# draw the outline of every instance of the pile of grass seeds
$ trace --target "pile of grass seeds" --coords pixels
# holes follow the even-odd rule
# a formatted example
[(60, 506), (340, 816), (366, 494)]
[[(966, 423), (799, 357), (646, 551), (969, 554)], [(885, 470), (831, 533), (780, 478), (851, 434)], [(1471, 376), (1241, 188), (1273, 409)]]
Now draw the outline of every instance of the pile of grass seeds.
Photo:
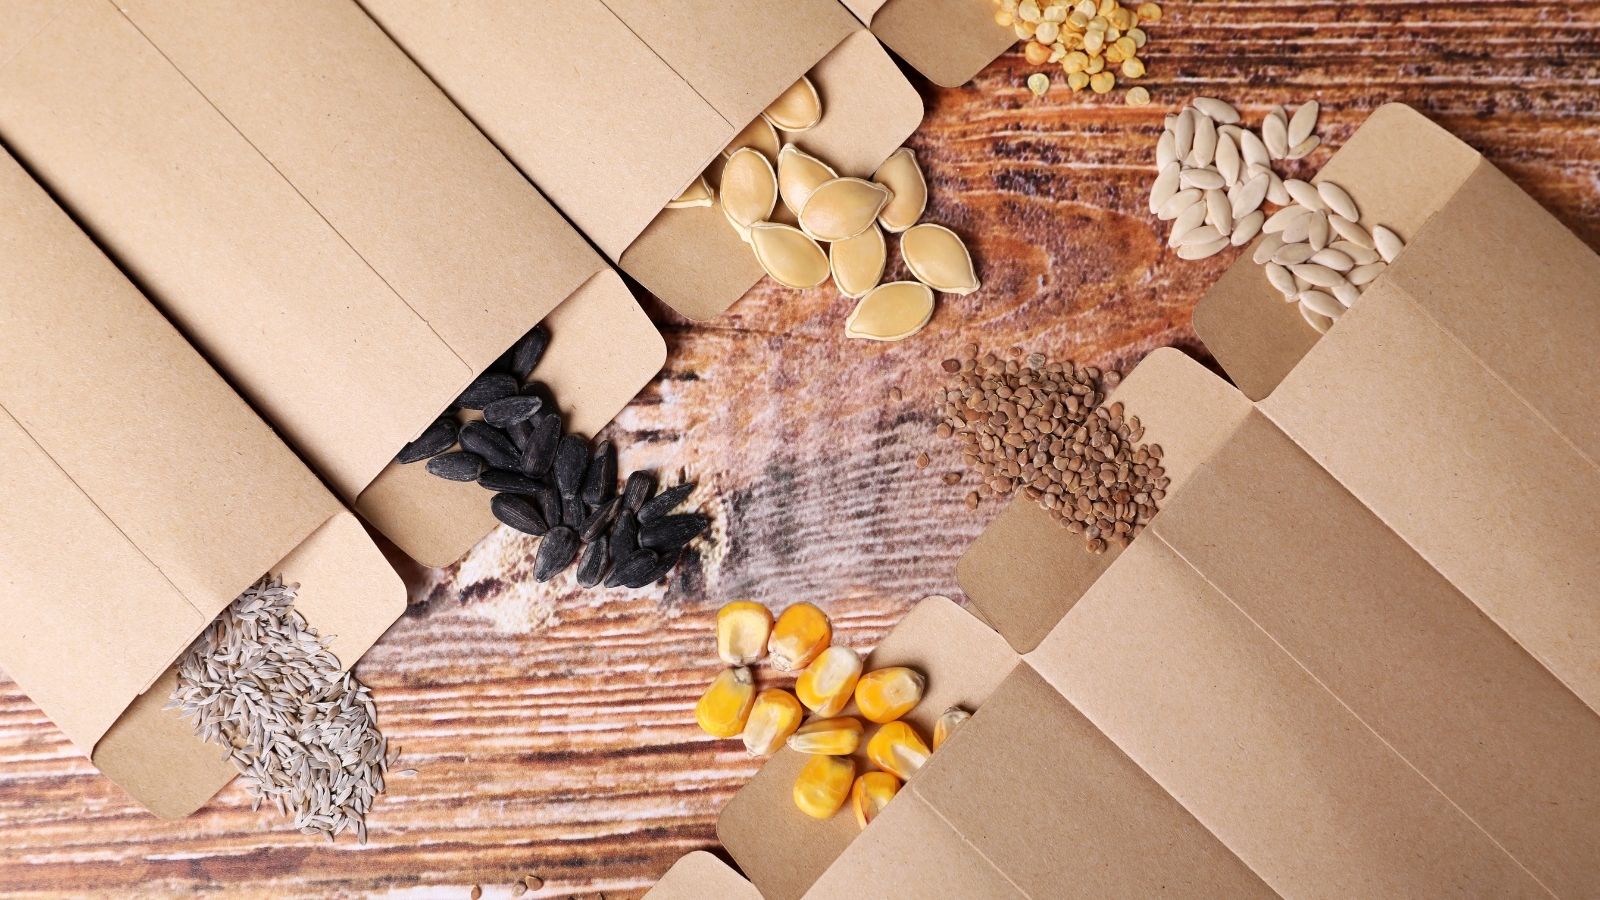
[(475, 483), (495, 494), (490, 500), (492, 514), (505, 525), (540, 538), (533, 577), (546, 583), (578, 560), (576, 580), (580, 587), (643, 587), (665, 577), (676, 565), (687, 545), (709, 527), (709, 518), (696, 512), (673, 514), (697, 486), (686, 482), (657, 493), (657, 480), (648, 472), (632, 472), (621, 495), (617, 493), (617, 452), (612, 442), (602, 441), (591, 456), (588, 437), (565, 433), (558, 406), (549, 387), (531, 377), (550, 343), (550, 334), (537, 325), (465, 389), (445, 413), (395, 457), (397, 464), (425, 462), (428, 473), (449, 480)]
[(332, 638), (321, 638), (292, 607), (297, 585), (283, 585), (281, 578), (265, 577), (238, 597), (196, 640), (178, 665), (178, 683), (167, 709), (180, 708), (182, 717), (194, 716), (197, 736), (226, 748), (225, 756), (239, 771), (257, 809), (265, 799), (305, 834), (323, 834), (330, 842), (348, 828), (366, 843), (365, 817), (385, 785), (387, 743), (376, 726), (376, 712), (368, 692), (325, 646)]
[[(1110, 542), (1126, 547), (1155, 514), (1169, 482), (1161, 465), (1162, 447), (1140, 444), (1145, 432), (1137, 418), (1126, 414), (1121, 402), (1103, 405), (1107, 391), (1121, 381), (1118, 372), (1051, 361), (1038, 352), (1024, 357), (1021, 347), (1012, 347), (1003, 357), (968, 343), (957, 357), (943, 361), (942, 370), (956, 378), (956, 385), (937, 391), (938, 436), (963, 443), (963, 459), (995, 494), (1019, 493), (1038, 503), (1071, 532), (1083, 534), (1087, 551), (1102, 553)], [(966, 498), (969, 508), (976, 508), (980, 497), (975, 491)]]

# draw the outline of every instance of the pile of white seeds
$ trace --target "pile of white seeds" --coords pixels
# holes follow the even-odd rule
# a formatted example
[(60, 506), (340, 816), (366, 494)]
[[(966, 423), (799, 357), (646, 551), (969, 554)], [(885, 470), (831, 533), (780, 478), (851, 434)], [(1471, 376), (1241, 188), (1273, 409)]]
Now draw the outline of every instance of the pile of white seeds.
[(324, 647), (332, 638), (321, 638), (292, 607), (296, 585), (284, 585), (280, 579), (264, 578), (238, 597), (200, 636), (179, 664), (178, 685), (167, 708), (181, 708), (183, 716), (195, 716), (195, 734), (228, 749), (225, 756), (237, 767), (258, 809), (263, 799), (272, 803), (305, 834), (322, 834), (330, 840), (348, 828), (366, 843), (364, 818), (384, 786), (386, 742), (376, 727), (375, 709), (366, 689)]

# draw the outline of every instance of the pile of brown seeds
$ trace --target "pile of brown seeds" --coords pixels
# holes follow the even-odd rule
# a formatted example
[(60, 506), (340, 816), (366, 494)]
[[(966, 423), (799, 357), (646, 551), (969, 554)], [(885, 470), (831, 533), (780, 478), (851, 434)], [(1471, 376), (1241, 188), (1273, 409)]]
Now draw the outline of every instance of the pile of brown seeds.
[[(1012, 347), (1003, 358), (969, 343), (958, 357), (942, 362), (943, 371), (957, 377), (957, 385), (934, 394), (941, 421), (936, 434), (964, 443), (964, 460), (997, 495), (1018, 492), (1041, 505), (1070, 531), (1084, 535), (1089, 552), (1104, 552), (1109, 541), (1125, 547), (1153, 517), (1169, 483), (1161, 466), (1162, 447), (1138, 443), (1145, 433), (1136, 416), (1126, 416), (1122, 402), (1102, 406), (1106, 392), (1120, 382), (1120, 373), (1047, 360), (1041, 353), (1024, 356), (1020, 347)], [(978, 506), (976, 491), (967, 498), (969, 509)]]
[(167, 708), (181, 708), (183, 717), (194, 716), (196, 735), (226, 748), (226, 756), (241, 773), (256, 810), (264, 799), (276, 805), (281, 815), (292, 815), (302, 834), (323, 834), (329, 841), (348, 828), (366, 843), (365, 817), (385, 783), (387, 743), (376, 727), (376, 711), (367, 691), (324, 646), (333, 638), (321, 638), (293, 608), (296, 586), (268, 576), (240, 595), (197, 639), (179, 663), (178, 684)]

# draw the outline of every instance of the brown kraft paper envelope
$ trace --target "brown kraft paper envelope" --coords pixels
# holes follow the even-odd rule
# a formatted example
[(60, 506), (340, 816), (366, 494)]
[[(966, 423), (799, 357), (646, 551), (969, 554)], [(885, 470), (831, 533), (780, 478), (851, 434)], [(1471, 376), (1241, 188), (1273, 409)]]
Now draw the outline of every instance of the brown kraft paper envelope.
[[(1151, 355), (1116, 393), (1163, 447), (1174, 481), (1161, 515), (1121, 558), (1091, 558), (1058, 525), (1017, 503), (998, 518), (960, 567), (962, 586), (1019, 646), (1060, 620), (1027, 660), (1285, 897), (1438, 895), (1451, 886), (1476, 894), (1588, 896), (1600, 873), (1590, 849), (1600, 838), (1600, 782), (1595, 782), (1600, 625), (1595, 605), (1600, 543), (1593, 512), (1600, 488), (1593, 460), (1596, 257), (1487, 163), (1406, 107), (1385, 106), (1322, 171), (1350, 191), (1368, 216), (1411, 239), (1405, 253), (1315, 346), (1266, 343), (1261, 354), (1291, 353), (1296, 361), (1255, 408), (1200, 367), (1167, 350)], [(1251, 373), (1250, 341), (1271, 336), (1249, 319), (1282, 304), (1245, 257), (1201, 304), (1196, 325)], [(1073, 555), (1059, 591), (999, 570), (1004, 562)], [(1176, 427), (1175, 408), (1227, 425), (1204, 434)], [(1370, 169), (1396, 158), (1427, 160), (1402, 175)], [(1021, 546), (982, 546), (994, 533)]]
[[(1045, 683), (995, 633), (945, 597), (930, 597), (919, 603), (866, 660), (867, 670), (906, 664), (927, 675), (927, 694), (906, 719), (927, 739), (937, 718), (952, 705), (975, 712), (869, 827), (861, 832), (848, 808), (827, 821), (812, 820), (795, 808), (790, 792), (806, 756), (784, 748), (724, 808), (718, 822), (719, 838), (767, 899), (902, 897), (908, 888), (928, 898), (1050, 898), (1059, 883), (1078, 884), (1087, 896), (1144, 897), (1160, 889), (1184, 897), (1271, 898), (1272, 892)], [(857, 774), (871, 770), (864, 753), (857, 753)]]
[(647, 4), (608, 3), (603, 0), (476, 0), (446, 5), (419, 0), (363, 0), (366, 10), (534, 184), (610, 258), (678, 312), (698, 321), (719, 316), (763, 275), (761, 270), (718, 207), (667, 210), (663, 208), (715, 162), (732, 139), (784, 90), (808, 72), (823, 99), (823, 119), (793, 141), (836, 167), (842, 175), (869, 176), (915, 129), (923, 117), (920, 98), (876, 40), (836, 0), (663, 0)]
[(1015, 30), (995, 23), (993, 4), (965, 0), (840, 0), (885, 44), (919, 72), (943, 87), (960, 87), (1017, 42)]
[(0, 95), (0, 137), (329, 484), (395, 542), (427, 565), (449, 564), (483, 536), (489, 523), (482, 495), (464, 485), (423, 519), (410, 514), (441, 492), (391, 478), (369, 503), (362, 493), (391, 468), (392, 457), (534, 323), (570, 303), (574, 331), (552, 336), (567, 357), (599, 361), (583, 398), (566, 399), (571, 417), (598, 426), (611, 418), (661, 367), (665, 345), (615, 273), (351, 1), (224, 2), (197, 7), (168, 0), (138, 0), (118, 7), (105, 0), (33, 0), (8, 6)]
[(0, 620), (0, 665), (98, 767), (159, 817), (178, 818), (198, 808), (237, 773), (172, 710), (161, 711), (176, 682), (172, 663), (229, 602), (267, 571), (300, 584), (296, 605), (321, 633), (338, 635), (331, 648), (348, 665), (356, 660), (405, 609), (404, 586), (358, 522), (141, 295), (10, 156), (0, 152), (0, 194), (7, 212), (0, 220), (0, 467), (6, 474), (0, 483)]
[(715, 856), (705, 851), (694, 851), (681, 858), (645, 896), (646, 900), (764, 900), (756, 888)]

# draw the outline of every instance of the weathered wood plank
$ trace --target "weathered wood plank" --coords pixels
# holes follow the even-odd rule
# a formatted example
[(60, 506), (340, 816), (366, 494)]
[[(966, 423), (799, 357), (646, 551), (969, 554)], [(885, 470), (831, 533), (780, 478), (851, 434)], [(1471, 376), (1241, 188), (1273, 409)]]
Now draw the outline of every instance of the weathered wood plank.
[[(867, 650), (919, 596), (954, 592), (954, 560), (997, 509), (991, 499), (973, 516), (959, 504), (972, 483), (947, 487), (936, 479), (958, 459), (929, 435), (928, 397), (942, 378), (935, 365), (958, 343), (1024, 347), (1124, 368), (1155, 347), (1174, 344), (1204, 354), (1190, 327), (1190, 310), (1232, 257), (1188, 264), (1162, 252), (1161, 235), (1141, 208), (1163, 106), (1201, 92), (1239, 101), (1253, 123), (1269, 103), (1316, 97), (1324, 103), (1323, 133), (1335, 148), (1378, 103), (1411, 102), (1486, 154), (1592, 246), (1600, 246), (1600, 3), (1352, 3), (1267, 1), (1167, 4), (1168, 20), (1153, 28), (1147, 80), (1157, 103), (1142, 110), (1056, 88), (1038, 101), (1022, 85), (1032, 68), (1011, 53), (959, 91), (919, 84), (929, 115), (912, 142), (932, 179), (932, 217), (963, 233), (979, 258), (986, 289), (965, 299), (945, 296), (925, 333), (898, 346), (844, 342), (840, 331), (852, 304), (826, 289), (800, 294), (763, 284), (719, 321), (695, 326), (651, 303), (672, 351), (667, 370), (611, 428), (625, 468), (684, 469), (707, 485), (717, 529), (704, 554), (663, 589), (580, 593), (531, 585), (531, 542), (499, 531), (454, 568), (411, 573), (417, 605), (365, 659), (358, 671), (375, 690), (384, 729), (419, 775), (396, 779), (372, 816), (369, 846), (315, 844), (267, 813), (254, 814), (236, 786), (182, 823), (154, 821), (93, 770), (10, 681), (0, 680), (0, 895), (29, 898), (190, 896), (216, 886), (241, 899), (335, 896), (465, 897), (474, 883), (495, 899), (528, 870), (549, 879), (539, 896), (636, 898), (685, 851), (715, 846), (714, 815), (756, 767), (733, 742), (713, 742), (694, 728), (690, 707), (717, 667), (710, 627), (716, 607), (732, 599), (819, 602), (837, 618), (844, 641)], [(911, 462), (920, 449), (934, 455), (934, 467), (918, 471)], [(1302, 168), (1314, 172), (1332, 149), (1319, 150)]]

